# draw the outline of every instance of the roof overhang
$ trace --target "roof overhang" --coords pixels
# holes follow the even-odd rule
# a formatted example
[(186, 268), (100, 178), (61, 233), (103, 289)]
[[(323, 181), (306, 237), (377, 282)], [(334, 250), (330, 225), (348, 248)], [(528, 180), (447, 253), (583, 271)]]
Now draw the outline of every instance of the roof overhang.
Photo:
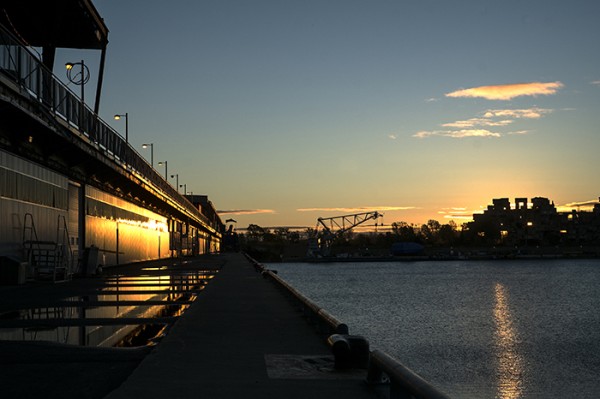
[(43, 1), (37, 0), (0, 0), (0, 22), (26, 45), (37, 47), (89, 49), (105, 49), (108, 42), (108, 29), (94, 6), (90, 0), (47, 0)]

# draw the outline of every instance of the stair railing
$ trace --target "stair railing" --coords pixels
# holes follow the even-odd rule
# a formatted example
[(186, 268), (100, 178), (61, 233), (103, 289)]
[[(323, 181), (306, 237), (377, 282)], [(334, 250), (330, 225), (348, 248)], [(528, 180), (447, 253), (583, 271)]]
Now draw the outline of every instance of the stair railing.
[[(70, 278), (72, 274), (73, 258), (73, 252), (70, 243), (70, 239), (66, 219), (64, 215), (58, 215), (57, 227), (56, 242), (59, 248), (60, 252), (60, 257), (59, 264), (64, 267), (64, 279), (66, 280)], [(56, 271), (55, 274), (56, 277)]]

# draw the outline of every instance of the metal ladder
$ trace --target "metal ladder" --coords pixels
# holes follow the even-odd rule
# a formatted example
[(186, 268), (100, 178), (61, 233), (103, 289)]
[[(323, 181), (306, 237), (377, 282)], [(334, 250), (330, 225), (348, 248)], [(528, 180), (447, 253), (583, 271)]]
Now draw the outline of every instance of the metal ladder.
[(51, 241), (39, 240), (37, 234), (33, 217), (31, 213), (26, 213), (24, 217), (23, 238), (23, 245), (28, 263), (33, 267), (35, 280), (46, 279), (50, 278), (54, 282), (67, 280), (71, 278), (71, 269), (72, 253), (69, 242), (68, 233), (66, 229), (66, 221), (63, 215), (58, 215), (57, 232), (57, 241)]
[(70, 243), (69, 233), (68, 232), (66, 219), (64, 215), (58, 215), (56, 239), (57, 247), (59, 254), (59, 262), (58, 267), (60, 271), (61, 269), (66, 280), (72, 278), (73, 268), (73, 252)]

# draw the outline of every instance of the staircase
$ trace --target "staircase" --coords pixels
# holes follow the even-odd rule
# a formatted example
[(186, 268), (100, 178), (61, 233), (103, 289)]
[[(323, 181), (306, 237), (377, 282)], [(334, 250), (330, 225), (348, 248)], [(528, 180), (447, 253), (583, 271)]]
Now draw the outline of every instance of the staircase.
[(69, 244), (65, 217), (61, 216), (58, 217), (56, 241), (51, 241), (39, 240), (37, 234), (32, 214), (27, 213), (25, 216), (23, 232), (23, 246), (26, 255), (26, 259), (33, 269), (33, 276), (34, 280), (46, 280), (50, 279), (54, 282), (65, 281), (71, 278), (71, 272), (72, 252)]

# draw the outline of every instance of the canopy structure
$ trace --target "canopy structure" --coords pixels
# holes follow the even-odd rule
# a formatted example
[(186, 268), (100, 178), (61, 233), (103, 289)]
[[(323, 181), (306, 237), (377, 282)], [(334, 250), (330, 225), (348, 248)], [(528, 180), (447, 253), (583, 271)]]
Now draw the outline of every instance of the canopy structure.
[(105, 59), (106, 48), (108, 43), (108, 30), (97, 10), (90, 0), (0, 0), (0, 23), (25, 45), (42, 48), (43, 63), (53, 71), (56, 48), (97, 49), (102, 51), (96, 95), (95, 113), (98, 113)]
[(54, 0), (50, 1), (30, 0), (0, 0), (0, 22), (28, 45), (38, 47), (72, 48), (87, 49), (104, 49), (108, 41), (108, 30), (93, 4), (88, 0)]

